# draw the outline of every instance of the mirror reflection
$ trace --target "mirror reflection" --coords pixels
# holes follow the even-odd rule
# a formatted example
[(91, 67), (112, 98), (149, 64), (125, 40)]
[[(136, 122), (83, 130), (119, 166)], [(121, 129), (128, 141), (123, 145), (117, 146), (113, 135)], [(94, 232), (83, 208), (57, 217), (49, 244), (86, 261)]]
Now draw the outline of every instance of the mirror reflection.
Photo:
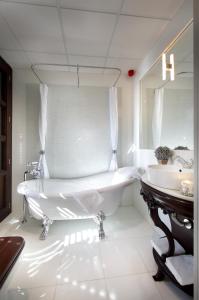
[(168, 73), (166, 82), (162, 80), (162, 62), (161, 57), (158, 61), (144, 77), (141, 81), (141, 132), (140, 136), (141, 148), (150, 149), (154, 149), (161, 145), (163, 146), (167, 146), (172, 149), (193, 149), (193, 27), (191, 23), (176, 40), (172, 47), (167, 51), (167, 58), (170, 54), (174, 54), (175, 78), (172, 82)]

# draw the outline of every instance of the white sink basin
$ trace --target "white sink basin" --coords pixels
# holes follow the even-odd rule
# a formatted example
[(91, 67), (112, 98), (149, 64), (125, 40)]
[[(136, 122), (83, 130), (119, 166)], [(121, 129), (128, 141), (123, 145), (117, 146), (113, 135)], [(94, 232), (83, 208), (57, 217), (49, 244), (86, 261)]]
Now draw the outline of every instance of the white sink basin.
[(165, 188), (168, 189), (179, 190), (180, 188), (180, 184), (182, 180), (188, 180), (193, 181), (193, 169), (189, 169), (179, 168), (178, 166), (172, 165), (149, 165), (147, 169), (147, 178), (149, 182), (159, 187)]

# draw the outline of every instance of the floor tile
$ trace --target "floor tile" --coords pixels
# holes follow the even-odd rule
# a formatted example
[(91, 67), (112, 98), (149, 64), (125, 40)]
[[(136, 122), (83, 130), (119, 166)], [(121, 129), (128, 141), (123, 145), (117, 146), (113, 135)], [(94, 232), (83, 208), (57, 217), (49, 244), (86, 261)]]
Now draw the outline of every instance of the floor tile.
[(158, 290), (161, 295), (163, 300), (189, 300), (193, 299), (192, 297), (186, 294), (178, 288), (170, 281), (169, 281), (163, 280), (165, 281), (157, 282), (156, 281), (156, 285)]
[[(67, 236), (73, 244), (83, 242), (90, 243), (99, 241), (98, 234), (98, 225), (91, 219), (87, 219), (83, 220), (75, 220), (65, 221), (67, 220), (59, 221), (54, 221), (50, 228), (47, 238), (47, 240), (53, 240), (58, 238), (63, 240)], [(10, 228), (7, 234), (14, 235), (18, 235), (22, 236), (27, 239), (38, 241), (40, 234), (42, 230), (41, 221), (32, 218), (28, 218), (28, 222), (23, 224), (19, 223), (19, 219), (16, 219), (14, 224)]]
[(0, 292), (0, 299), (5, 300), (48, 300), (53, 300), (54, 298), (55, 291), (55, 287), (44, 287), (28, 289), (23, 289), (19, 287), (15, 289), (9, 289), (5, 291)]
[(132, 206), (124, 206), (122, 207), (121, 207), (115, 212), (116, 213), (112, 215), (108, 218), (113, 222), (115, 220), (128, 219), (132, 220), (131, 219), (135, 220), (139, 219), (143, 219), (143, 218), (137, 210)]
[(99, 241), (98, 234), (98, 225), (91, 219), (83, 220), (62, 221), (60, 221), (54, 222), (50, 229), (49, 235), (50, 239), (52, 237), (59, 236), (65, 239), (69, 239), (71, 244), (88, 243), (94, 243)]
[(5, 222), (1, 223), (0, 234), (5, 235), (16, 235), (23, 236), (25, 240), (25, 247), (0, 292), (0, 299), (5, 300), (35, 300), (39, 299), (58, 300), (66, 299), (73, 300), (95, 299), (122, 300), (169, 300), (187, 300), (192, 299), (177, 288), (170, 282), (165, 281), (161, 282), (154, 282), (152, 276), (156, 271), (156, 265), (153, 258), (150, 240), (153, 233), (153, 228), (143, 218), (134, 207), (120, 207), (114, 216), (107, 217), (104, 223), (104, 227), (106, 232), (106, 239), (99, 242), (97, 226), (93, 220), (63, 221), (54, 222), (50, 229), (49, 235), (45, 241), (38, 240), (42, 229), (41, 224), (38, 220), (33, 219), (29, 219), (27, 224), (21, 224), (18, 217), (10, 216)]
[[(107, 286), (108, 290), (108, 295), (110, 300), (162, 300), (162, 299), (158, 291), (155, 286), (153, 279), (151, 278), (149, 274), (141, 274), (137, 275), (133, 275), (125, 277), (114, 278), (106, 279)], [(170, 298), (167, 298), (167, 300), (170, 300)]]
[(136, 248), (136, 242), (132, 239), (122, 239), (124, 240), (106, 241), (99, 243), (100, 246), (102, 257), (104, 273), (106, 277), (119, 276), (130, 274), (144, 273), (148, 271), (147, 270)]
[(6, 235), (17, 236), (21, 236), (28, 240), (35, 240), (37, 241), (42, 230), (41, 221), (37, 220), (33, 218), (28, 218), (28, 222), (27, 222), (23, 224), (21, 223), (21, 219), (17, 217), (18, 218), (12, 218), (9, 222), (9, 229), (6, 233)]
[(10, 214), (7, 218), (2, 221), (0, 225), (0, 236), (7, 236), (9, 231), (13, 228), (13, 225), (19, 222), (18, 218), (15, 217), (14, 214)]
[[(143, 218), (133, 207), (125, 207), (120, 210), (114, 215), (107, 218), (104, 223), (104, 226), (107, 237), (109, 240), (116, 239), (136, 237), (139, 238), (149, 236), (151, 236), (153, 232), (153, 229), (151, 225), (146, 221)], [(125, 215), (126, 212), (126, 217)]]
[(74, 300), (94, 300), (101, 299), (99, 300), (105, 299), (103, 300), (108, 299), (107, 294), (106, 285), (104, 280), (98, 280), (94, 281), (89, 281), (78, 283), (75, 281), (72, 282), (64, 285), (57, 286), (56, 288), (55, 299), (53, 300), (67, 300), (65, 299)]
[(64, 253), (62, 257), (61, 265), (58, 269), (57, 278), (57, 283), (59, 284), (67, 282), (78, 281), (83, 281), (103, 278), (104, 277), (103, 273), (102, 262), (100, 255), (100, 250), (98, 244), (88, 244), (84, 243), (80, 244), (76, 244), (68, 246), (66, 241), (66, 245)]
[(61, 261), (61, 257), (63, 253), (63, 243), (58, 240), (53, 242), (47, 241), (28, 242), (25, 247), (22, 253), (18, 259), (16, 263), (14, 268), (8, 277), (7, 284), (9, 289), (14, 289), (18, 287), (23, 288), (31, 288), (35, 287), (55, 285), (56, 283), (56, 272), (60, 265)]
[(136, 248), (140, 255), (144, 264), (146, 267), (148, 272), (152, 272), (155, 274), (157, 270), (157, 266), (154, 259), (152, 252), (151, 241), (151, 237), (147, 237), (140, 239), (135, 239)]

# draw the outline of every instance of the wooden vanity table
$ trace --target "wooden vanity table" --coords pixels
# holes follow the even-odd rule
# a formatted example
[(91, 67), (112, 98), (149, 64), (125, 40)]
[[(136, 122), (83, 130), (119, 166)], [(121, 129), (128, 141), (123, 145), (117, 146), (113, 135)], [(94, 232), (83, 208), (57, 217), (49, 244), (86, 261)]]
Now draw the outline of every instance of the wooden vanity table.
[[(171, 279), (174, 283), (176, 285), (185, 292), (190, 295), (193, 295), (193, 284), (181, 285), (170, 271), (165, 264), (167, 258), (175, 256), (175, 246), (174, 239), (185, 249), (185, 254), (189, 254), (193, 255), (193, 197), (187, 197), (180, 194), (180, 192), (176, 191), (169, 190), (157, 187), (149, 183), (144, 176), (141, 181), (141, 194), (149, 209), (150, 215), (155, 225), (162, 230), (164, 234), (168, 241), (168, 247), (167, 251), (163, 255), (159, 255), (157, 251), (153, 248), (153, 255), (158, 267), (158, 271), (153, 277), (155, 281), (160, 281), (164, 279), (165, 275)], [(171, 230), (162, 221), (159, 216), (158, 211), (160, 209), (162, 209), (163, 213), (168, 215), (171, 223)]]

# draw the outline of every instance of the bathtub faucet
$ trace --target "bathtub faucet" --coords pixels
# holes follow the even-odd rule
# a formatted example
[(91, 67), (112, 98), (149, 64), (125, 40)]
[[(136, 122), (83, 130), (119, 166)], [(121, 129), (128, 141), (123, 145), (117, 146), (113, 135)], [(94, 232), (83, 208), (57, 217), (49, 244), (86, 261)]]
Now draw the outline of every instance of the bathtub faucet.
[(39, 163), (37, 162), (28, 162), (27, 165), (27, 169), (24, 174), (24, 180), (28, 179), (27, 178), (27, 174), (29, 174), (35, 179), (36, 179), (40, 178), (41, 174), (41, 170), (39, 168)]
[[(38, 165), (40, 163), (36, 162), (28, 162), (26, 166), (28, 167), (24, 173), (24, 181), (28, 180), (27, 179), (27, 175), (30, 174), (33, 178), (34, 179), (40, 178), (40, 171)], [(27, 216), (31, 216), (30, 215), (28, 207), (28, 203), (25, 194), (23, 197), (23, 214), (21, 219), (21, 223), (23, 224), (27, 222)]]

